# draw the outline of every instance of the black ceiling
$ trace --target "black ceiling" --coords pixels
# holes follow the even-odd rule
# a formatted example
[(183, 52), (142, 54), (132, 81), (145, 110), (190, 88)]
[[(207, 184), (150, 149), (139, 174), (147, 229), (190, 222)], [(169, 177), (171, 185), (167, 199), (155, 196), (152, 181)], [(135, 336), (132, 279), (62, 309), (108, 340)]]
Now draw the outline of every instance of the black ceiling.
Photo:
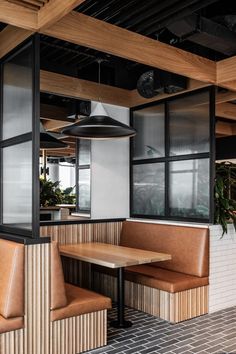
[[(229, 0), (153, 0), (147, 1), (139, 0), (87, 0), (75, 10), (85, 14), (141, 34), (213, 60), (219, 60), (228, 56), (213, 49), (193, 42), (185, 38), (180, 38), (170, 32), (167, 28), (178, 20), (189, 17), (192, 14), (196, 14), (205, 18), (222, 24), (233, 32), (235, 31), (236, 23), (236, 2)], [(147, 67), (116, 57), (87, 48), (42, 35), (41, 38), (41, 64), (44, 69), (60, 72), (85, 79), (94, 81), (98, 81), (98, 65), (96, 61), (97, 58), (103, 58), (101, 74), (101, 82), (106, 84), (129, 89), (135, 88), (137, 80), (141, 73), (148, 69)]]

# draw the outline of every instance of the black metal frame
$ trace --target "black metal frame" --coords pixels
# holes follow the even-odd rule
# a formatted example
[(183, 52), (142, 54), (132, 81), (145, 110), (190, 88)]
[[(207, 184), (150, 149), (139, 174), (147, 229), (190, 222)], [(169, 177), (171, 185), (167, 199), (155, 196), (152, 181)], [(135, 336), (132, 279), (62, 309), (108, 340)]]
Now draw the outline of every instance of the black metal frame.
[[(133, 160), (133, 139), (131, 139), (130, 146), (130, 217), (137, 218), (156, 219), (178, 221), (193, 222), (204, 223), (208, 222), (213, 223), (214, 219), (214, 189), (215, 167), (215, 86), (204, 88), (188, 92), (167, 98), (131, 108), (130, 113), (130, 125), (133, 126), (133, 113), (138, 110), (149, 107), (164, 104), (165, 116), (164, 122), (165, 138), (165, 156), (159, 158), (147, 159)], [(177, 99), (190, 96), (202, 92), (209, 92), (209, 117), (210, 115), (209, 124), (210, 140), (209, 153), (202, 153), (187, 155), (170, 156), (169, 152), (170, 150), (169, 118), (169, 102), (173, 101)], [(209, 218), (201, 218), (175, 217), (170, 215), (169, 204), (169, 163), (173, 161), (178, 161), (198, 159), (202, 159), (204, 158), (209, 158), (210, 167), (209, 168), (210, 177), (209, 186), (210, 193), (209, 198)], [(165, 216), (157, 215), (136, 214), (132, 212), (133, 208), (133, 166), (141, 164), (158, 163), (165, 162), (165, 179), (164, 183), (165, 187)]]
[[(33, 93), (32, 116), (32, 132), (20, 135), (0, 142), (0, 164), (1, 168), (0, 179), (0, 230), (1, 234), (5, 238), (16, 240), (26, 243), (43, 243), (48, 242), (48, 238), (40, 238), (39, 227), (40, 227), (39, 216), (39, 167), (38, 169), (39, 159), (40, 133), (40, 125), (39, 123), (40, 111), (40, 41), (39, 34), (35, 34), (25, 41), (2, 59), (0, 65), (1, 63), (1, 103), (3, 100), (3, 65), (28, 47), (32, 46), (32, 81)], [(3, 207), (2, 194), (3, 185), (2, 172), (3, 161), (2, 160), (2, 147), (11, 146), (22, 143), (32, 141), (32, 229), (28, 230), (23, 228), (7, 225), (3, 225), (2, 214)], [(0, 121), (0, 135), (2, 140), (3, 108), (1, 104)]]
[[(80, 139), (77, 139), (76, 142), (76, 211), (82, 213), (86, 214), (91, 212), (91, 142), (90, 145), (90, 164), (84, 165), (80, 165), (79, 162), (79, 149)], [(81, 209), (79, 205), (79, 170), (83, 170), (81, 169), (89, 169), (90, 171), (90, 208), (88, 209)]]

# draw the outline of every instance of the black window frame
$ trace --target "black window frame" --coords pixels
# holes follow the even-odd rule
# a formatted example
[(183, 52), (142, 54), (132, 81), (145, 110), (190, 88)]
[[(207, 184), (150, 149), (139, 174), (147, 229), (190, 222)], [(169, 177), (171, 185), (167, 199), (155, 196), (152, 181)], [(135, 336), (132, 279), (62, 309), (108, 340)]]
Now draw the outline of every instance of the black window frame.
[[(133, 126), (133, 112), (146, 108), (159, 105), (164, 104), (165, 124), (164, 123), (165, 135), (165, 156), (158, 158), (133, 160), (133, 145), (134, 147), (133, 139), (130, 139), (130, 217), (135, 218), (165, 220), (186, 222), (209, 223), (214, 223), (214, 190), (215, 168), (215, 93), (216, 89), (214, 85), (208, 87), (202, 88), (189, 92), (187, 92), (169, 97), (149, 103), (130, 108), (130, 125)], [(169, 102), (182, 98), (205, 92), (209, 92), (209, 131), (210, 135), (209, 144), (209, 152), (193, 154), (170, 156), (170, 143), (169, 124), (170, 120), (169, 111)], [(173, 161), (178, 161), (198, 159), (202, 159), (207, 157), (209, 160), (209, 193), (210, 191), (209, 200), (209, 218), (199, 218), (170, 216), (169, 199), (169, 183), (170, 177), (169, 164)], [(141, 214), (133, 213), (133, 166), (140, 164), (157, 163), (160, 162), (165, 162), (165, 178), (164, 182), (165, 190), (165, 214), (164, 216)]]
[[(40, 238), (40, 229), (39, 212), (40, 202), (39, 171), (38, 165), (39, 161), (40, 135), (40, 54), (40, 41), (39, 34), (34, 34), (1, 59), (0, 63), (1, 77), (0, 90), (1, 95), (0, 99), (1, 103), (0, 118), (0, 166), (1, 170), (0, 175), (0, 232), (3, 233), (3, 237), (15, 240), (30, 244), (48, 242), (48, 238)], [(4, 147), (13, 146), (22, 143), (28, 142), (32, 140), (32, 227), (30, 230), (18, 227), (3, 224), (2, 216), (3, 206), (3, 157), (2, 155)], [(32, 132), (27, 133), (4, 140), (2, 140), (3, 108), (3, 65), (12, 59), (30, 46), (32, 49), (32, 85), (33, 91), (32, 114)]]
[[(81, 139), (77, 139), (76, 142), (76, 212), (83, 214), (90, 214), (91, 212), (91, 140), (90, 143), (90, 152), (89, 150), (90, 158), (90, 164), (86, 164), (82, 165), (79, 164), (79, 157), (80, 151), (79, 146), (81, 141), (84, 141)], [(86, 170), (84, 169), (89, 170), (90, 174), (90, 208), (86, 209), (85, 208), (81, 208), (79, 202), (79, 171), (82, 170)]]

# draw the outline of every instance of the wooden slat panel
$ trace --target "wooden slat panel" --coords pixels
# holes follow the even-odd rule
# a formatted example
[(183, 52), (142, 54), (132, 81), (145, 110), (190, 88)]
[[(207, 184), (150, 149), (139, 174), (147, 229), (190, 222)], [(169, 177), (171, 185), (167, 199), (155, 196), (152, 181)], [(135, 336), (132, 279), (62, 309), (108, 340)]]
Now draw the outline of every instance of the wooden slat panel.
[(44, 34), (74, 43), (112, 54), (121, 57), (140, 63), (179, 74), (198, 80), (209, 83), (215, 83), (216, 79), (216, 64), (212, 61), (160, 42), (141, 35), (96, 19), (77, 12), (72, 12), (59, 21), (48, 29), (42, 31)]
[(51, 354), (75, 354), (94, 349), (103, 346), (107, 345), (107, 310), (104, 310), (75, 317), (68, 318), (63, 320), (57, 321), (51, 323)]
[[(42, 237), (50, 236), (52, 240), (57, 241), (60, 245), (81, 243), (90, 242), (104, 242), (112, 244), (119, 244), (122, 225), (122, 222), (107, 222), (109, 223), (83, 224), (50, 225), (40, 227), (40, 233)], [(73, 284), (81, 286), (87, 288), (91, 288), (92, 275), (91, 274), (91, 264), (84, 262), (80, 262), (75, 260), (62, 257), (65, 280)]]
[(38, 244), (25, 247), (25, 309), (24, 354), (50, 354), (49, 340), (50, 334), (50, 258), (50, 244)]
[(25, 354), (24, 349), (24, 331), (25, 330), (21, 329), (20, 330), (8, 332), (3, 334), (0, 334), (0, 353), (3, 354)]
[[(205, 286), (176, 293), (171, 293), (132, 282), (128, 281), (125, 281), (125, 303), (126, 305), (155, 316), (159, 317), (172, 323), (176, 323), (208, 313), (208, 286)], [(116, 285), (117, 281), (115, 277), (98, 272), (94, 272), (93, 281), (94, 290), (105, 295), (110, 297), (115, 301), (117, 301), (117, 290)]]

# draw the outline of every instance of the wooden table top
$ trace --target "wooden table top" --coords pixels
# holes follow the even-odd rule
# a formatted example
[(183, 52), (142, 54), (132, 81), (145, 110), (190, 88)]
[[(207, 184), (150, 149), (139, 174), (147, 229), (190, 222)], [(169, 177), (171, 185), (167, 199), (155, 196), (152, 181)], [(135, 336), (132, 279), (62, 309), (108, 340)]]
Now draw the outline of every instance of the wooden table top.
[(141, 264), (163, 261), (171, 259), (171, 255), (167, 254), (126, 247), (102, 243), (96, 243), (91, 243), (69, 244), (59, 246), (61, 255), (64, 256), (76, 259), (111, 268), (117, 268)]

